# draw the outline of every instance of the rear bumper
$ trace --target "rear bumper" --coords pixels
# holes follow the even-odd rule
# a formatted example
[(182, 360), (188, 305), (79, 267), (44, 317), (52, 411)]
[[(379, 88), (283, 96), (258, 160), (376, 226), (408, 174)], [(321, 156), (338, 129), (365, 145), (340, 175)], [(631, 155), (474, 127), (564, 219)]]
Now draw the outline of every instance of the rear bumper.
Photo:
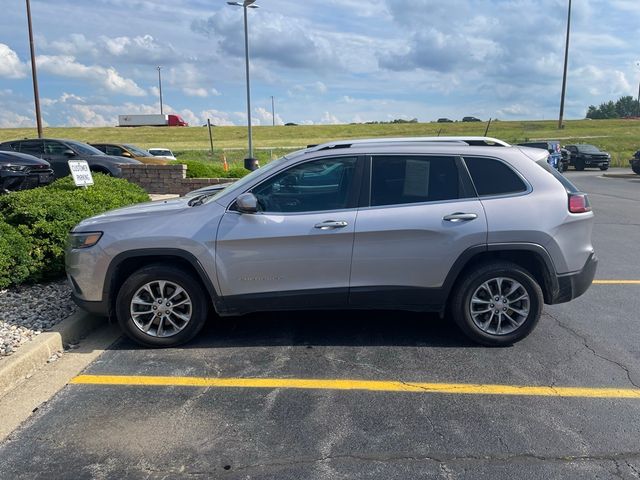
[(549, 304), (556, 304), (569, 302), (585, 293), (592, 283), (597, 268), (598, 260), (594, 252), (592, 253), (581, 270), (570, 274), (557, 276), (558, 288)]

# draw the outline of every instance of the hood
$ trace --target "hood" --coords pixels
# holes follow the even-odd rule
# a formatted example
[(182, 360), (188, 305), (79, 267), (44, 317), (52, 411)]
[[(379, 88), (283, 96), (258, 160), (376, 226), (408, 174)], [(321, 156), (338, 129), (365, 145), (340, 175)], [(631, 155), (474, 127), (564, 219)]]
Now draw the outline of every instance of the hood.
[(184, 210), (195, 208), (188, 205), (190, 198), (176, 198), (178, 199), (161, 200), (142, 203), (116, 209), (88, 218), (78, 224), (75, 230), (108, 222), (124, 220), (135, 220), (139, 218), (143, 218), (147, 219), (151, 216), (172, 214)]
[(49, 167), (49, 163), (44, 160), (38, 158), (31, 155), (14, 152), (10, 152), (0, 151), (0, 165), (10, 165), (33, 166), (44, 166)]

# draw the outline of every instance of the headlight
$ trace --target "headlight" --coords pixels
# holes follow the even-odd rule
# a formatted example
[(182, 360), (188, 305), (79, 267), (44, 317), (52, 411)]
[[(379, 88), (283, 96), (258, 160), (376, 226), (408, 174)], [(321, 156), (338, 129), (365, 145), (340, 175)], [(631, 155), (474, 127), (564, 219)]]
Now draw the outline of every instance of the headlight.
[(80, 233), (70, 233), (68, 240), (69, 246), (73, 249), (77, 249), (88, 248), (93, 246), (97, 244), (103, 234), (102, 232), (82, 232)]
[(5, 165), (1, 167), (4, 170), (12, 171), (17, 172), (25, 172), (29, 170), (29, 166), (23, 165)]

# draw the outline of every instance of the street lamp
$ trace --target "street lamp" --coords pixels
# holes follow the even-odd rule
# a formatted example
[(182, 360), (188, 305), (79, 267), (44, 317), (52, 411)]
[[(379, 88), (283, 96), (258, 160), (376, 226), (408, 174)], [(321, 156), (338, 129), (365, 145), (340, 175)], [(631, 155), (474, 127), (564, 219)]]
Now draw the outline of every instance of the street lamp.
[(572, 1), (569, 0), (568, 11), (566, 37), (563, 78), (561, 97), (560, 112), (559, 114), (558, 129), (563, 129), (563, 121), (566, 87), (568, 60), (569, 43), (570, 35), (571, 8)]
[(28, 26), (31, 59), (32, 77), (34, 96), (36, 118), (38, 138), (43, 138), (41, 113), (40, 106), (38, 85), (35, 52), (31, 14), (30, 1), (26, 0), (26, 7)]
[(161, 73), (161, 66), (157, 66), (158, 74), (159, 93), (160, 103), (160, 114), (163, 114), (163, 103), (162, 92)]
[(258, 166), (257, 161), (253, 157), (252, 130), (250, 94), (249, 54), (248, 34), (247, 13), (247, 8), (260, 8), (254, 4), (256, 0), (244, 0), (243, 2), (233, 1), (228, 1), (227, 4), (234, 6), (238, 6), (243, 8), (244, 18), (244, 30), (245, 52), (246, 82), (247, 107), (248, 125), (248, 144), (249, 154), (247, 159), (245, 159), (245, 167), (251, 170), (255, 170)]

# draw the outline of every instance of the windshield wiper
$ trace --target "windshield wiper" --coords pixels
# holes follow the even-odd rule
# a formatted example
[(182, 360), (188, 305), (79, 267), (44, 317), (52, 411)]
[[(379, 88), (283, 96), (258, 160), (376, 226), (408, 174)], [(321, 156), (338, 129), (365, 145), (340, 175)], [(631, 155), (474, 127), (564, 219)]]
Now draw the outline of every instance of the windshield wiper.
[(200, 205), (204, 202), (204, 200), (210, 196), (214, 195), (219, 192), (208, 192), (197, 196), (188, 201), (188, 206), (192, 207)]

